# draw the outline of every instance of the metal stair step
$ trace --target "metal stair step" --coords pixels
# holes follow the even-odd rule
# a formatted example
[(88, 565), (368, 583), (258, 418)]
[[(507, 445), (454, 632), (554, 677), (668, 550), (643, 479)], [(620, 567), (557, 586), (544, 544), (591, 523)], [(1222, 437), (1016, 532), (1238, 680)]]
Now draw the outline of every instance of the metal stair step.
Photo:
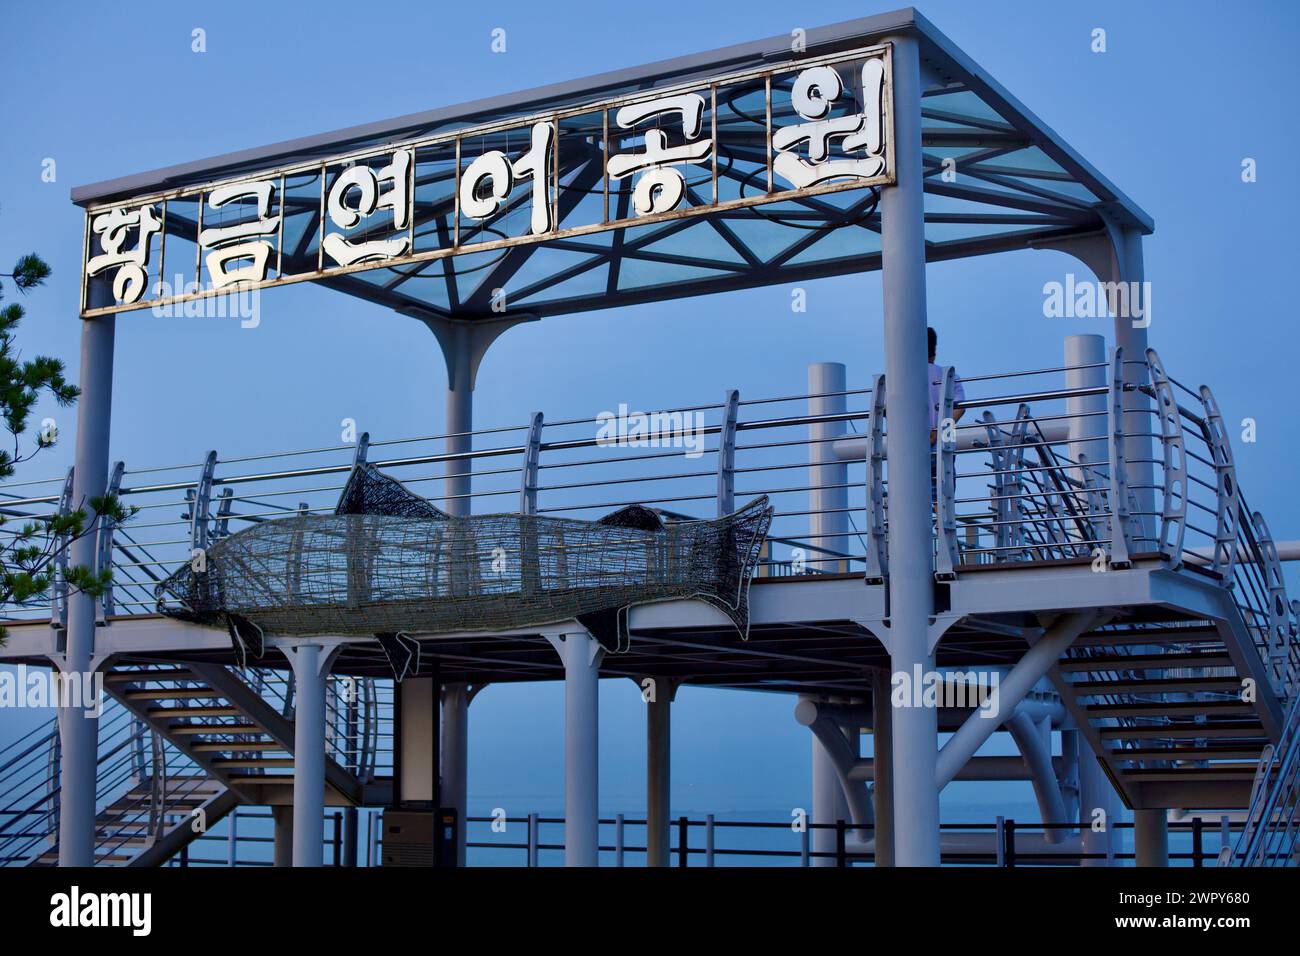
[(215, 752), (215, 753), (251, 751), (285, 751), (284, 746), (273, 740), (262, 740), (249, 742), (211, 742), (205, 741), (192, 744), (191, 749), (196, 752)]
[(294, 758), (289, 757), (281, 758), (219, 758), (212, 761), (214, 768), (257, 768), (290, 767), (294, 766)]
[(260, 734), (265, 733), (264, 729), (258, 725), (252, 724), (231, 724), (227, 725), (204, 723), (183, 724), (171, 724), (167, 729), (168, 734), (187, 735), (218, 734)]
[(1205, 691), (1231, 691), (1241, 688), (1241, 680), (1234, 676), (1230, 677), (1188, 677), (1076, 681), (1071, 684), (1077, 696), (1095, 696), (1109, 694), (1142, 693), (1179, 693)]
[(165, 717), (236, 716), (245, 716), (239, 708), (228, 706), (197, 707), (163, 707), (149, 708), (148, 712), (151, 717)]
[(154, 681), (163, 681), (181, 679), (194, 679), (195, 675), (190, 669), (182, 667), (158, 670), (138, 671), (119, 670), (108, 673), (105, 678), (106, 682), (114, 684), (135, 683)]
[(1199, 781), (1253, 781), (1258, 767), (1255, 763), (1242, 763), (1240, 764), (1218, 764), (1207, 767), (1185, 766), (1187, 767), (1121, 769), (1120, 773), (1125, 779), (1137, 782), (1152, 781), (1166, 781), (1172, 779), (1195, 779)]
[(1097, 727), (1100, 736), (1104, 739), (1193, 739), (1198, 738), (1219, 739), (1232, 738), (1259, 739), (1262, 746), (1267, 740), (1262, 725), (1257, 720), (1251, 721), (1218, 722), (1198, 724), (1194, 723), (1143, 727)]
[(1058, 666), (1064, 672), (1081, 672), (1115, 670), (1143, 670), (1176, 667), (1234, 667), (1231, 657), (1225, 652), (1212, 652), (1171, 652), (1166, 654), (1098, 655), (1085, 658), (1071, 658), (1061, 661)]
[(1254, 712), (1251, 704), (1239, 701), (1213, 701), (1171, 702), (1160, 701), (1158, 702), (1140, 702), (1113, 704), (1093, 704), (1085, 705), (1085, 710), (1090, 714), (1098, 717), (1115, 716), (1149, 717), (1160, 716), (1195, 716), (1203, 714), (1249, 714)]
[(1119, 761), (1138, 759), (1144, 760), (1163, 759), (1186, 761), (1207, 759), (1216, 760), (1239, 758), (1257, 760), (1263, 748), (1262, 744), (1255, 746), (1245, 745), (1206, 747), (1153, 747), (1127, 748), (1111, 751), (1108, 755)]
[(201, 699), (207, 699), (218, 698), (222, 695), (210, 688), (165, 688), (153, 690), (148, 689), (128, 691), (120, 695), (127, 699), (134, 700)]

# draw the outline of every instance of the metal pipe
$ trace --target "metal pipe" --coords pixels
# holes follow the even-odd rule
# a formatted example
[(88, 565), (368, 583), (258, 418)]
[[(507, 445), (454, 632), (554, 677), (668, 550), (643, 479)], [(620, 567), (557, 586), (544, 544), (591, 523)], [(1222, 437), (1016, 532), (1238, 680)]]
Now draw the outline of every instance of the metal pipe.
[(599, 841), (598, 798), (598, 720), (599, 664), (604, 652), (600, 645), (586, 632), (577, 631), (548, 638), (563, 661), (565, 673), (565, 866), (594, 867), (598, 865)]
[[(822, 545), (825, 540), (844, 535), (848, 529), (847, 465), (838, 462), (830, 441), (844, 433), (847, 427), (841, 419), (810, 425), (810, 454), (809, 484), (812, 489), (809, 496), (809, 507), (813, 514), (808, 524), (811, 542)], [(846, 380), (846, 369), (842, 363), (812, 363), (808, 369), (808, 388), (814, 394), (843, 392)], [(833, 394), (828, 397), (815, 397), (809, 401), (809, 416), (838, 415), (846, 411), (846, 401), (842, 394)], [(815, 565), (818, 569), (836, 572), (848, 570), (844, 562), (819, 560)]]
[(456, 813), (456, 866), (466, 866), (468, 726), (469, 687), (463, 683), (450, 683), (442, 689), (441, 806), (454, 808)]
[[(1005, 725), (1021, 751), (1023, 761), (1029, 772), (1039, 809), (1041, 822), (1059, 826), (1068, 822), (1050, 748), (1050, 734), (1045, 742), (1037, 724), (1027, 713), (1017, 711)], [(1046, 841), (1053, 844), (1061, 842), (1066, 831), (1049, 829), (1045, 834)]]
[[(888, 643), (893, 671), (911, 672), (914, 663), (931, 672), (935, 666), (929, 635), (934, 571), (931, 541), (931, 521), (927, 323), (921, 107), (922, 86), (918, 45), (914, 36), (891, 36), (892, 52), (896, 185), (881, 187), (882, 274), (890, 484), (888, 556), (891, 615)], [(937, 866), (940, 862), (939, 829), (939, 788), (936, 782), (937, 710), (928, 707), (896, 708), (893, 717), (895, 857), (898, 864), (908, 866)]]
[[(80, 386), (72, 496), (73, 507), (91, 510), (90, 501), (106, 493), (108, 478), (115, 321), (111, 314), (83, 322), (81, 327)], [(89, 867), (94, 864), (98, 730), (97, 707), (60, 707), (58, 716), (61, 735), (61, 785), (59, 835), (59, 866)], [(64, 676), (80, 680), (94, 670), (96, 599), (77, 588), (68, 594), (68, 620), (64, 658), (55, 661)], [(97, 537), (93, 525), (70, 544), (70, 566), (97, 569)], [(111, 305), (113, 296), (105, 281), (94, 281), (87, 290), (87, 305)]]
[(293, 669), (295, 685), (292, 859), (293, 867), (319, 867), (323, 865), (323, 849), (321, 823), (324, 811), (325, 771), (325, 682), (332, 654), (317, 643), (305, 642), (282, 648)]
[(647, 736), (647, 867), (666, 867), (670, 865), (671, 828), (670, 817), (671, 782), (671, 709), (675, 688), (671, 681), (656, 679), (653, 684), (653, 692), (646, 702)]

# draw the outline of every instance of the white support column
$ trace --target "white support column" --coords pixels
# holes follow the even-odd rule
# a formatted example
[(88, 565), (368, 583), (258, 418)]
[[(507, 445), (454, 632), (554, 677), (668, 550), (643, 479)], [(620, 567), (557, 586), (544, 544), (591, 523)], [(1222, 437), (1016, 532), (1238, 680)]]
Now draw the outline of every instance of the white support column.
[[(847, 464), (840, 461), (834, 450), (833, 440), (846, 433), (845, 421), (835, 421), (810, 425), (810, 466), (809, 542), (813, 549), (806, 557), (807, 567), (812, 570), (835, 573), (848, 571), (847, 563), (827, 556), (823, 551), (844, 552), (847, 543), (848, 519)], [(841, 414), (847, 411), (845, 366), (840, 363), (812, 363), (808, 369), (809, 416)]]
[(598, 723), (599, 665), (605, 650), (588, 634), (576, 626), (573, 630), (561, 635), (548, 635), (548, 639), (560, 656), (565, 669), (565, 866), (598, 866), (598, 796)]
[[(445, 420), (445, 453), (450, 454), (463, 454), (472, 450), (473, 410), (473, 358), (469, 326), (457, 324), (444, 349), (451, 343), (451, 348), (446, 357), (449, 373)], [(471, 460), (453, 460), (445, 463), (444, 510), (454, 516), (470, 515), (471, 500), (467, 497), (471, 489)]]
[[(842, 785), (833, 759), (817, 735), (810, 732), (812, 781), (812, 823), (820, 825), (833, 825), (840, 820), (848, 821), (850, 816)], [(812, 848), (815, 854), (828, 854), (824, 856), (815, 855), (810, 862), (813, 867), (835, 867), (836, 834), (834, 830), (819, 827), (812, 830)]]
[[(1107, 431), (1107, 395), (1102, 394), (1067, 398), (1068, 458), (1076, 462), (1083, 458), (1096, 469), (1103, 473), (1107, 470), (1108, 454), (1106, 441)], [(1102, 335), (1071, 335), (1064, 339), (1064, 363), (1066, 367), (1066, 388), (1070, 390), (1099, 387), (1106, 388), (1108, 375), (1106, 343)], [(1076, 472), (1070, 477), (1081, 478), (1083, 474)]]
[(327, 675), (338, 649), (307, 640), (283, 644), (282, 648), (293, 670), (295, 681), (293, 814), (292, 830), (293, 838), (292, 862), (294, 867), (319, 867), (323, 865), (323, 825), (325, 782), (325, 700)]
[[(1115, 341), (1122, 348), (1125, 361), (1124, 378), (1126, 383), (1147, 384), (1148, 377), (1141, 363), (1146, 361), (1150, 301), (1145, 294), (1142, 233), (1134, 227), (1116, 227), (1111, 230), (1114, 248), (1117, 281), (1126, 283), (1130, 292), (1128, 312), (1142, 311), (1142, 318), (1117, 314), (1114, 319)], [(1137, 499), (1141, 527), (1149, 549), (1155, 544), (1157, 519), (1154, 513), (1156, 505), (1154, 454), (1154, 433), (1158, 432), (1153, 414), (1152, 399), (1135, 389), (1124, 394), (1125, 457), (1128, 464), (1128, 485)]]
[(468, 685), (462, 683), (446, 684), (442, 691), (442, 730), (441, 747), (442, 773), (442, 806), (456, 809), (457, 818), (456, 852), (458, 866), (466, 866), (466, 839), (468, 736), (468, 708), (471, 696)]
[(670, 865), (671, 837), (671, 710), (678, 684), (675, 680), (655, 679), (650, 688), (641, 685), (647, 708), (647, 867), (666, 867)]
[[(932, 522), (925, 250), (921, 140), (921, 81), (918, 43), (912, 36), (893, 36), (893, 90), (896, 185), (883, 187), (881, 199), (888, 474), (890, 626), (888, 639), (893, 671), (911, 673), (915, 664), (928, 674), (935, 666), (929, 644), (929, 621), (933, 608)], [(895, 856), (899, 866), (931, 866), (940, 864), (939, 793), (935, 775), (938, 725), (935, 707), (898, 708), (893, 716)]]
[(1142, 809), (1134, 811), (1134, 840), (1136, 865), (1140, 867), (1169, 867), (1169, 857), (1167, 809)]
[(1114, 789), (1101, 764), (1087, 740), (1079, 733), (1078, 742), (1079, 815), (1084, 851), (1089, 854), (1098, 854), (1100, 858), (1083, 860), (1081, 865), (1087, 867), (1105, 867), (1118, 849), (1115, 825), (1121, 821), (1121, 812)]
[[(72, 506), (92, 512), (90, 500), (106, 493), (108, 477), (115, 325), (114, 315), (103, 315), (81, 323), (80, 374)], [(59, 723), (61, 738), (60, 771), (59, 866), (87, 867), (94, 863), (98, 729), (99, 722), (96, 710), (79, 707), (60, 708)], [(65, 677), (81, 681), (95, 669), (96, 599), (70, 588), (65, 652), (58, 668)], [(69, 546), (69, 565), (97, 568), (97, 535), (92, 527)], [(87, 308), (113, 305), (112, 293), (106, 281), (92, 281), (87, 293)]]

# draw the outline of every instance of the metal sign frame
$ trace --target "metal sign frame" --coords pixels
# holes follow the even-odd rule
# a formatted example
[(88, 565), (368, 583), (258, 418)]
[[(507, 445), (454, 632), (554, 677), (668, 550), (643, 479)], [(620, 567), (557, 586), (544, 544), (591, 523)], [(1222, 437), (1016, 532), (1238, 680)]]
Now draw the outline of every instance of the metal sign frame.
[[(717, 212), (830, 193), (890, 185), (895, 182), (892, 46), (887, 42), (793, 63), (726, 74), (489, 123), (435, 136), (397, 142), (318, 160), (275, 167), (250, 174), (87, 206), (83, 241), (82, 318), (155, 308), (253, 290), (425, 262), (438, 259), (712, 214)], [(785, 189), (773, 188), (773, 79), (849, 61), (878, 59), (883, 63), (880, 124), (883, 170), (880, 174)], [(711, 165), (712, 197), (708, 203), (611, 219), (609, 207), (610, 111), (692, 93), (708, 98), (710, 158), (694, 165)], [(194, 284), (202, 285), (202, 253), (213, 248), (202, 244), (203, 210), (211, 193), (224, 188), (272, 182), (276, 190), (277, 227), (258, 234), (273, 242), (275, 277), (197, 289), (187, 293), (147, 297), (165, 277), (168, 202), (183, 199), (197, 201)], [(528, 129), (543, 123), (551, 123), (556, 133), (545, 186), (551, 219), (549, 231), (466, 243), (461, 241), (463, 163), (460, 146), (465, 140), (493, 133)], [(412, 151), (403, 217), (394, 216), (394, 224), (406, 222), (411, 244), (407, 254), (329, 267), (324, 260), (325, 210), (328, 191), (327, 170), (396, 155), (403, 150)], [(89, 308), (87, 265), (91, 257), (93, 221), (107, 212), (158, 206), (156, 271), (144, 256), (144, 289), (139, 300)], [(717, 94), (719, 87), (756, 80), (764, 80), (767, 167), (765, 193), (721, 200), (718, 189)], [(604, 212), (602, 221), (559, 228), (559, 146), (564, 118), (602, 113), (604, 130), (602, 139)], [(456, 163), (450, 222), (451, 246), (415, 251), (414, 239), (416, 204), (415, 171), (419, 164), (419, 150), (440, 146), (454, 147)], [(286, 275), (280, 273), (284, 258), (285, 180), (290, 176), (312, 172), (319, 178), (320, 196), (316, 270)]]

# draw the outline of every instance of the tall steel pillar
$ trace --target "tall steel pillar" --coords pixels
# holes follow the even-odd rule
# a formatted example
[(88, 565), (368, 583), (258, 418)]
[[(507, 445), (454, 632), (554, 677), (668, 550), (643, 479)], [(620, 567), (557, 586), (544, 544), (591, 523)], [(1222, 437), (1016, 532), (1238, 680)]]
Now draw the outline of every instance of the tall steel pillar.
[[(917, 40), (910, 36), (892, 37), (894, 135), (897, 184), (882, 187), (881, 203), (889, 513), (888, 547), (890, 614), (888, 641), (893, 672), (911, 673), (915, 664), (928, 674), (935, 666), (928, 633), (933, 604), (932, 520), (925, 250), (921, 140), (921, 73)], [(895, 858), (899, 866), (927, 866), (940, 864), (939, 791), (936, 780), (938, 710), (927, 707), (900, 707), (893, 714)]]
[[(814, 548), (843, 553), (847, 542), (848, 512), (847, 463), (841, 461), (834, 451), (833, 441), (845, 434), (847, 426), (844, 420), (811, 424), (809, 438), (810, 474), (809, 531), (810, 543)], [(839, 362), (812, 363), (808, 368), (809, 416), (842, 415), (847, 409), (845, 366)], [(848, 570), (846, 562), (830, 558), (818, 549), (806, 556), (809, 569), (834, 573)]]
[(671, 710), (678, 682), (664, 679), (654, 679), (653, 693), (647, 701), (647, 867), (666, 867), (670, 865), (671, 825)]
[(565, 866), (598, 866), (598, 721), (599, 665), (604, 653), (600, 644), (582, 630), (548, 638), (563, 661), (565, 672)]
[[(1080, 801), (1079, 814), (1085, 852), (1099, 857), (1083, 861), (1082, 866), (1107, 866), (1107, 854), (1114, 846), (1114, 828), (1120, 813), (1113, 787), (1090, 744), (1081, 734), (1077, 734), (1079, 793)], [(1107, 440), (1107, 395), (1069, 397), (1065, 402), (1068, 421), (1068, 456), (1072, 462), (1087, 462), (1093, 479), (1105, 487), (1109, 468)], [(1108, 376), (1106, 339), (1100, 335), (1070, 335), (1064, 341), (1064, 360), (1067, 390), (1106, 387)], [(1103, 814), (1104, 829), (1094, 829), (1094, 814), (1097, 810)], [(1071, 476), (1082, 480), (1084, 473), (1081, 469)]]
[(442, 691), (442, 728), (441, 745), (442, 779), (441, 806), (455, 808), (457, 818), (456, 849), (457, 867), (466, 864), (466, 839), (468, 735), (468, 708), (471, 696), (468, 685), (461, 683), (446, 684)]
[[(79, 397), (72, 497), (73, 506), (92, 514), (91, 499), (102, 496), (107, 490), (115, 328), (115, 316), (107, 314), (82, 322), (81, 335)], [(98, 731), (99, 721), (95, 708), (73, 707), (59, 709), (59, 725), (61, 737), (60, 776), (61, 783), (58, 846), (60, 866), (93, 866), (94, 860)], [(58, 668), (65, 677), (80, 680), (95, 669), (96, 599), (70, 588), (65, 650)], [(71, 544), (69, 550), (70, 565), (97, 568), (97, 535), (91, 526)], [(87, 293), (88, 309), (114, 304), (108, 282), (93, 279)]]
[[(1124, 377), (1126, 384), (1142, 385), (1149, 383), (1145, 365), (1148, 342), (1147, 325), (1151, 319), (1146, 312), (1150, 305), (1144, 293), (1144, 267), (1141, 231), (1134, 227), (1116, 227), (1111, 230), (1114, 249), (1116, 281), (1127, 283), (1134, 295), (1129, 297), (1130, 312), (1135, 298), (1139, 295), (1144, 316), (1139, 320), (1116, 313), (1114, 324), (1116, 344), (1122, 348), (1125, 362)], [(1135, 388), (1124, 393), (1124, 413), (1125, 455), (1129, 471), (1128, 486), (1136, 497), (1143, 535), (1151, 547), (1155, 546), (1157, 531), (1154, 454), (1154, 435), (1158, 433), (1151, 398)]]
[(1169, 867), (1169, 849), (1167, 811), (1163, 809), (1141, 809), (1134, 811), (1134, 838), (1136, 865), (1142, 867)]
[(293, 809), (293, 842), (292, 859), (294, 867), (319, 867), (323, 865), (323, 824), (325, 785), (325, 731), (326, 707), (325, 700), (327, 676), (336, 650), (308, 641), (282, 647), (293, 670), (295, 682)]

